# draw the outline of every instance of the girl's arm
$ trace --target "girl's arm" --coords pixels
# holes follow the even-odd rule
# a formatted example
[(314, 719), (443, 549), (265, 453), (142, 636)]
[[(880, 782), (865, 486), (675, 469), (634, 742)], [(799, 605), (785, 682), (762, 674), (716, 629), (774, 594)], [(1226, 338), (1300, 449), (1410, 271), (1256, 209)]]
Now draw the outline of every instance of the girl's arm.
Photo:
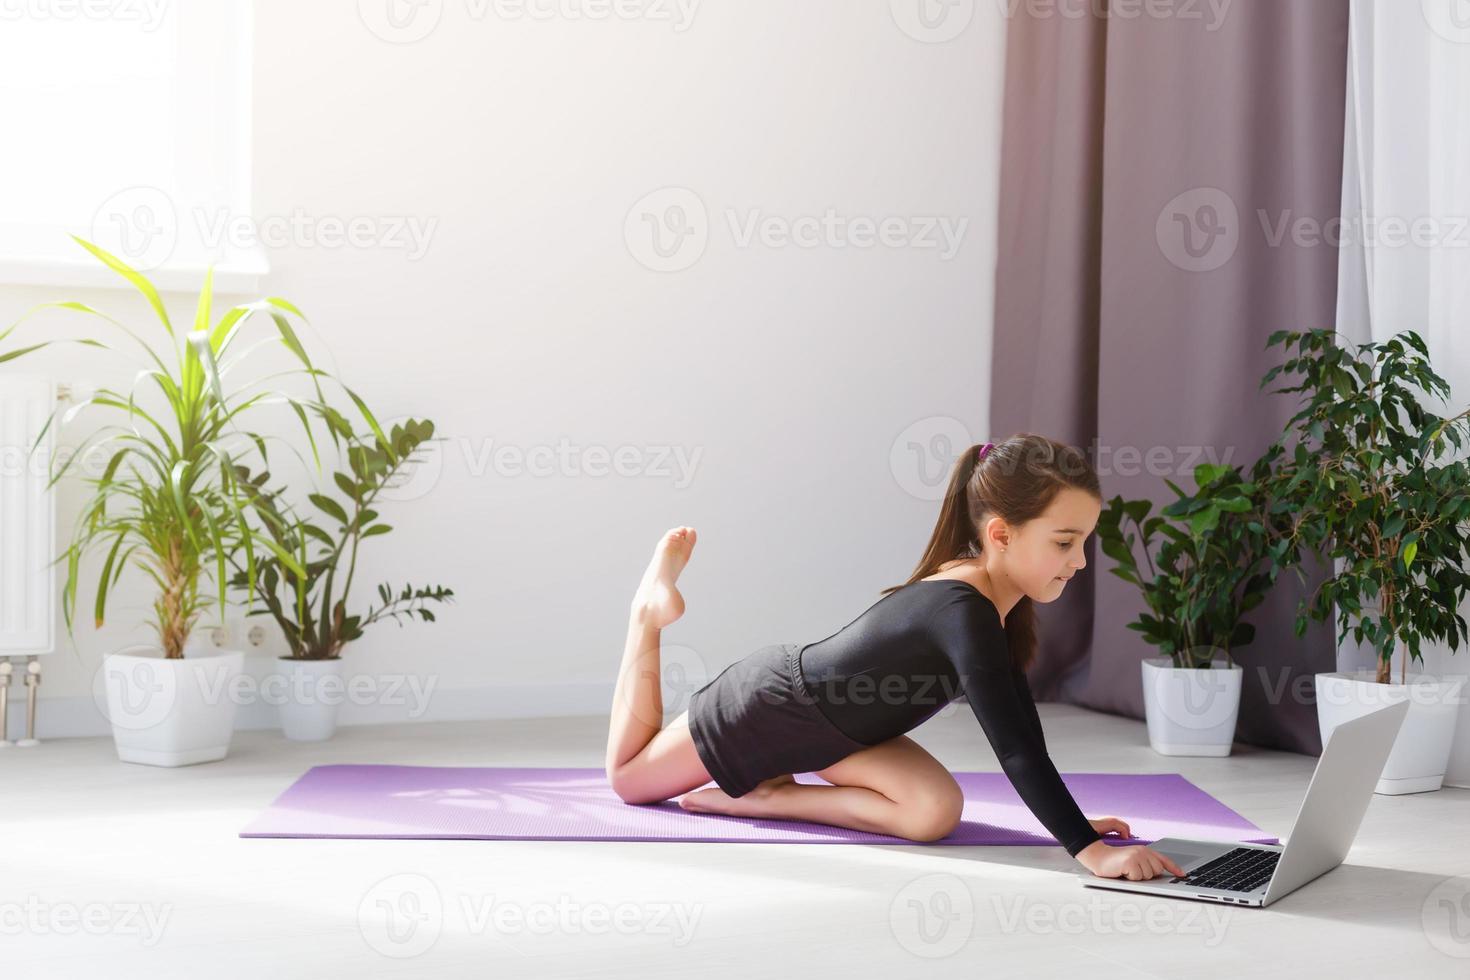
[(1027, 712), (1037, 739), (1041, 744), (1043, 752), (1047, 751), (1044, 735), (1039, 716), (1025, 672), (1018, 668), (1013, 668), (1013, 680), (1018, 696)]
[(940, 611), (935, 623), (939, 643), (955, 668), (967, 700), (993, 748), (1001, 766), (1024, 803), (1072, 857), (1102, 838), (1079, 808), (1048, 755), (1043, 739), (1039, 737), (1039, 718), (1018, 691), (1005, 635), (993, 607), (979, 598), (962, 597)]

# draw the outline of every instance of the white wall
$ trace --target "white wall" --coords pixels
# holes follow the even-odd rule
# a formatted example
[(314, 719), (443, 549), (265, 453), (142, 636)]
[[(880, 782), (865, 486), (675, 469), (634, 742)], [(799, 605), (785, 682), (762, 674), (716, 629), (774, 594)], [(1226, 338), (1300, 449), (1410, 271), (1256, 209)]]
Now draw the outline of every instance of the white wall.
[[(354, 4), (257, 3), (254, 96), (254, 210), (257, 218), (371, 218), (380, 230), (399, 215), (433, 228), (421, 257), (383, 246), (326, 248), (302, 238), (268, 250), (272, 270), (261, 290), (301, 305), (344, 376), (382, 415), (431, 417), (444, 435), (440, 473), (384, 512), (397, 531), (369, 543), (358, 580), (449, 584), (460, 599), (433, 624), (376, 627), (348, 655), (353, 673), (413, 673), (437, 686), (424, 718), (606, 711), (633, 589), (661, 532), (682, 523), (699, 529), (699, 545), (682, 582), (689, 611), (663, 638), (679, 672), (667, 702), (763, 643), (818, 640), (841, 627), (914, 568), (938, 510), (931, 491), (961, 447), (986, 436), (1003, 30), (998, 5), (975, 4), (973, 22), (943, 44), (909, 36), (886, 0), (705, 0), (686, 23), (557, 15), (543, 21), (511, 16), (519, 8), (446, 0), (437, 28), (415, 43), (389, 43), (369, 30)], [(144, 639), (148, 595), (136, 578), (101, 633), (85, 628), (46, 661), (41, 735), (106, 732), (88, 693), (103, 651)], [(822, 216), (829, 208), (844, 219), (897, 217), (934, 247), (739, 244), (729, 218)], [(669, 186), (690, 190), (708, 213), (706, 248), (687, 269), (653, 272), (648, 240), (625, 234), (625, 218), (644, 195)], [(143, 306), (121, 290), (0, 287), (0, 323), (42, 300), (76, 297), (147, 323)], [(102, 372), (96, 352), (67, 350), (0, 367), (123, 385), (127, 371)], [(570, 463), (543, 477), (495, 471), (494, 448), (554, 449), (566, 442)], [(588, 447), (637, 447), (633, 476), (579, 474)], [(968, 223), (952, 257), (921, 218)], [(344, 722), (397, 718), (403, 708), (347, 706)], [(272, 725), (266, 705), (245, 705), (241, 727)], [(59, 526), (70, 529), (78, 494), (64, 493)], [(660, 447), (694, 464), (688, 485)], [(268, 671), (271, 657), (256, 653), (252, 673)], [(173, 296), (182, 317), (193, 299)]]

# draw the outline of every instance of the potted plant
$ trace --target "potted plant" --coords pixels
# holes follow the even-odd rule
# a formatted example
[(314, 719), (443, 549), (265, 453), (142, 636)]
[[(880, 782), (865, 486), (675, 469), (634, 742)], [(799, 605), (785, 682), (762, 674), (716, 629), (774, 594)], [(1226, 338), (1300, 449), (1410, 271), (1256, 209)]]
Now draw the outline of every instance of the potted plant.
[[(1256, 482), (1246, 479), (1237, 466), (1201, 465), (1193, 470), (1197, 489), (1192, 495), (1165, 479), (1177, 498), (1152, 517), (1152, 500), (1113, 498), (1100, 516), (1097, 531), (1101, 549), (1117, 563), (1109, 571), (1139, 588), (1148, 610), (1128, 625), (1161, 653), (1142, 661), (1145, 713), (1151, 747), (1162, 755), (1225, 756), (1232, 750), (1243, 670), (1229, 658), (1232, 649), (1252, 642), (1255, 628), (1242, 618), (1263, 599), (1278, 570), (1267, 553), (1270, 518), (1258, 505)], [(1145, 567), (1139, 567), (1135, 552), (1142, 553)]]
[(231, 586), (260, 593), (265, 607), (249, 615), (271, 615), (285, 637), (290, 652), (280, 659), (286, 668), (287, 694), (280, 704), (283, 733), (291, 740), (321, 741), (335, 734), (341, 687), (342, 650), (376, 621), (417, 613), (424, 622), (436, 620), (426, 603), (452, 601), (453, 590), (440, 586), (395, 588), (386, 582), (377, 586), (379, 605), (351, 615), (348, 607), (361, 540), (391, 532), (391, 526), (380, 521), (374, 506), (381, 491), (410, 461), (416, 449), (433, 435), (433, 422), (412, 419), (385, 432), (364, 403), (348, 390), (372, 430), (370, 434), (356, 435), (344, 417), (324, 402), (309, 402), (309, 408), (321, 416), (347, 460), (349, 472), (334, 472), (335, 494), (323, 489), (306, 496), (322, 520), (303, 515), (281, 497), (283, 491), (266, 489), (269, 471), (252, 474), (246, 466), (237, 466), (237, 477), (274, 545), (273, 554), (251, 568), (236, 564)]
[[(98, 317), (130, 337), (147, 357), (128, 392), (104, 388), (65, 411), (62, 426), (89, 405), (106, 410), (121, 421), (92, 431), (60, 468), (51, 460), (48, 490), (64, 477), (76, 459), (106, 447), (108, 460), (100, 475), (83, 478), (91, 493), (84, 501), (69, 546), (55, 563), (67, 562), (62, 607), (72, 641), (82, 558), (95, 551), (105, 555), (96, 590), (92, 618), (97, 627), (104, 625), (108, 598), (128, 567), (147, 575), (155, 586), (153, 629), (157, 642), (106, 656), (102, 669), (108, 715), (121, 761), (162, 766), (179, 766), (222, 759), (228, 751), (236, 708), (230, 689), (243, 664), (242, 650), (215, 651), (189, 643), (202, 613), (217, 601), (223, 619), (225, 563), (241, 549), (251, 567), (277, 544), (253, 530), (244, 515), (250, 501), (236, 480), (237, 461), (265, 448), (262, 438), (239, 429), (240, 420), (266, 397), (260, 393), (247, 397), (223, 388), (222, 375), (242, 357), (237, 340), (255, 313), (266, 313), (277, 328), (273, 337), (303, 363), (305, 373), (316, 374), (287, 317), (302, 317), (293, 305), (277, 297), (231, 307), (216, 321), (212, 315), (212, 272), (206, 274), (191, 328), (182, 331), (174, 325), (156, 289), (147, 278), (92, 242), (75, 240), (142, 294), (170, 341), (161, 351), (122, 323), (81, 302), (46, 303), (32, 309), (61, 308)], [(32, 452), (58, 417), (52, 413), (32, 448)], [(295, 557), (281, 550), (274, 558), (295, 567)]]
[[(1296, 634), (1304, 633), (1308, 617), (1325, 622), (1336, 608), (1340, 644), (1349, 636), (1377, 653), (1376, 669), (1319, 673), (1314, 676), (1320, 733), (1325, 744), (1338, 723), (1406, 698), (1412, 703), (1376, 790), (1384, 795), (1438, 790), (1447, 766), (1464, 680), (1409, 671), (1409, 659), (1421, 662), (1421, 643), (1447, 641), (1454, 653), (1468, 628), (1458, 609), (1470, 587), (1470, 462), (1445, 457), (1450, 448), (1464, 449), (1470, 409), (1446, 419), (1421, 404), (1424, 394), (1449, 400), (1450, 386), (1431, 369), (1427, 345), (1409, 329), (1382, 343), (1351, 344), (1329, 330), (1273, 332), (1266, 346), (1281, 346), (1288, 358), (1264, 375), (1262, 387), (1284, 372), (1295, 372), (1299, 382), (1274, 391), (1301, 392), (1302, 408), (1286, 423), (1273, 482), (1297, 515), (1287, 542), (1292, 550), (1306, 547), (1333, 559), (1334, 574), (1298, 607)], [(1391, 661), (1399, 653), (1399, 680), (1392, 681)]]

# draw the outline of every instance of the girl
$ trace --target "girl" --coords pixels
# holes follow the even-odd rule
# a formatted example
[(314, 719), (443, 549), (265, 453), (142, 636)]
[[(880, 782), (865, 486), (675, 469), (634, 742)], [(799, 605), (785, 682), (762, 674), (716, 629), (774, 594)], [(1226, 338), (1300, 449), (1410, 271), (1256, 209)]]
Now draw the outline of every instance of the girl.
[[(935, 529), (917, 569), (904, 585), (892, 587), (849, 625), (817, 643), (767, 645), (727, 668), (691, 696), (689, 708), (665, 728), (660, 686), (660, 631), (681, 616), (685, 605), (675, 583), (695, 545), (695, 529), (681, 526), (663, 535), (632, 602), (627, 641), (615, 693), (605, 765), (611, 787), (627, 803), (652, 803), (685, 793), (679, 804), (688, 811), (815, 822), (920, 841), (940, 840), (958, 825), (963, 801), (960, 787), (946, 769), (906, 734), (963, 693), (1019, 796), (1066, 851), (1095, 875), (1139, 880), (1184, 872), (1170, 858), (1145, 846), (1112, 846), (1101, 839), (1107, 832), (1130, 835), (1126, 823), (1115, 817), (1085, 818), (1051, 762), (1024, 671), (1036, 650), (1033, 602), (1052, 602), (1085, 564), (1083, 544), (1101, 514), (1102, 498), (1096, 471), (1077, 449), (1025, 432), (1000, 443), (973, 447), (957, 460)], [(798, 772), (814, 772), (831, 786), (796, 783)]]

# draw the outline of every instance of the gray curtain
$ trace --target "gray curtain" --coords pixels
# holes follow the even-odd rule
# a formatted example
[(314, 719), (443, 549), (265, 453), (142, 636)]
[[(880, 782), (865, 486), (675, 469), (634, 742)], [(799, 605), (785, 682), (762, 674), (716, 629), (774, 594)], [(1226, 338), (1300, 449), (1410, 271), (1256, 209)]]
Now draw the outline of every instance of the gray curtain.
[[(1263, 350), (1271, 331), (1333, 326), (1338, 254), (1310, 232), (1339, 215), (1349, 0), (1237, 0), (1218, 23), (1177, 17), (1110, 17), (1098, 2), (1089, 16), (1027, 16), (1024, 3), (1009, 23), (1002, 154), (1000, 228), (990, 438), (1034, 430), (1089, 450), (1107, 495), (1173, 500), (1164, 477), (1189, 489), (1197, 462), (1252, 463), (1297, 409), (1292, 396), (1260, 392), (1259, 380), (1277, 355)], [(1106, 571), (1111, 561), (1093, 547), (1088, 568), (1055, 603), (1038, 607), (1042, 645), (1029, 677), (1038, 697), (1143, 718), (1140, 660), (1157, 652), (1125, 625), (1144, 607), (1134, 588)], [(1246, 671), (1236, 738), (1239, 742), (1316, 754), (1320, 748), (1310, 674), (1336, 669), (1333, 625), (1312, 623), (1302, 638), (1293, 631), (1297, 602), (1320, 582), (1324, 569), (1312, 566), (1304, 586), (1290, 573), (1251, 616), (1257, 639), (1234, 654)]]

